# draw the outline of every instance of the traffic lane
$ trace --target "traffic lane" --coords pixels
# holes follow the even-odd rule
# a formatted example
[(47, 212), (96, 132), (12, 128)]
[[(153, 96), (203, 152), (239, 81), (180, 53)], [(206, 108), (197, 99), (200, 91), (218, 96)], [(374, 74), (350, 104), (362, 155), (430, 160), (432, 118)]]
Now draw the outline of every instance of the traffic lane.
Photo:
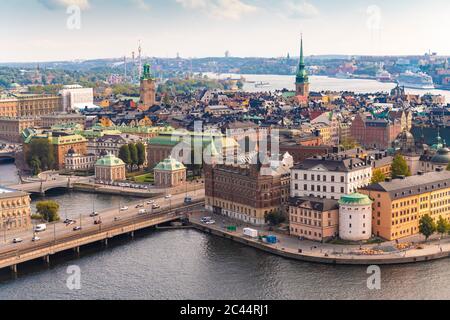
[[(74, 227), (79, 226), (86, 228), (93, 225), (96, 220), (101, 219), (103, 223), (112, 223), (116, 218), (123, 219), (130, 218), (139, 214), (139, 210), (143, 209), (134, 207), (139, 204), (144, 204), (144, 208), (151, 214), (160, 212), (180, 205), (184, 203), (185, 196), (177, 195), (170, 198), (157, 198), (154, 203), (159, 205), (161, 209), (152, 209), (153, 204), (146, 203), (152, 200), (133, 202), (133, 206), (124, 211), (117, 209), (102, 211), (97, 217), (83, 216), (77, 220), (75, 224), (68, 225), (61, 223), (49, 224), (46, 231), (35, 234), (42, 240), (40, 241), (54, 239), (56, 233), (56, 238), (66, 235), (72, 232)], [(32, 241), (34, 234), (34, 230), (27, 230), (16, 234), (7, 238), (7, 243), (0, 246), (0, 252), (11, 249), (17, 249), (26, 244)], [(195, 201), (201, 200), (204, 192), (201, 191), (189, 196)], [(14, 238), (21, 238), (24, 242), (17, 244), (12, 243)]]

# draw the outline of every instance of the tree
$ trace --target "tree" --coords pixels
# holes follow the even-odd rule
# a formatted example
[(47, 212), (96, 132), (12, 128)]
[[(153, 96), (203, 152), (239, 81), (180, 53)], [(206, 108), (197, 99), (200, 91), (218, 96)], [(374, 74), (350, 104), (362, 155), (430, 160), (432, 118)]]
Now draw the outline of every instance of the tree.
[(138, 166), (141, 167), (143, 166), (146, 160), (146, 149), (143, 143), (142, 142), (138, 142), (136, 145), (137, 150), (138, 154)]
[(272, 212), (266, 215), (265, 218), (266, 223), (268, 223), (273, 226), (276, 226), (284, 222), (285, 222), (286, 218), (285, 217), (281, 212), (277, 211), (278, 212)]
[(130, 143), (129, 146), (131, 162), (131, 168), (132, 170), (134, 166), (138, 165), (139, 160), (138, 157), (138, 152), (137, 148), (135, 144)]
[(450, 161), (446, 169), (448, 171), (450, 171)]
[(433, 219), (427, 214), (422, 217), (419, 222), (419, 232), (423, 235), (425, 236), (426, 240), (435, 232), (437, 228), (435, 223)]
[(48, 139), (44, 138), (35, 138), (30, 142), (29, 146), (29, 150), (27, 153), (27, 163), (32, 169), (36, 167), (37, 161), (38, 159), (40, 163), (39, 170), (49, 170), (54, 168), (55, 162), (54, 150), (53, 146)]
[(30, 163), (30, 167), (32, 170), (33, 175), (36, 176), (40, 173), (41, 173), (41, 163), (39, 159), (35, 156), (31, 159)]
[(124, 163), (128, 165), (128, 166), (132, 164), (132, 161), (129, 146), (127, 145), (122, 145), (119, 151), (119, 157)]
[(445, 219), (441, 216), (440, 215), (436, 226), (436, 231), (443, 236), (450, 231), (450, 225), (446, 219)]
[(404, 157), (401, 154), (397, 154), (394, 158), (392, 165), (392, 176), (395, 178), (402, 176), (406, 177), (411, 176), (411, 172)]
[(59, 204), (54, 201), (50, 200), (48, 201), (41, 201), (36, 204), (37, 212), (42, 218), (48, 222), (52, 222), (59, 221), (60, 219), (58, 212), (60, 207)]
[(378, 183), (383, 182), (385, 181), (387, 177), (386, 176), (380, 169), (375, 169), (373, 173), (371, 183), (374, 184)]
[(341, 141), (341, 145), (344, 150), (350, 150), (355, 148), (358, 147), (359, 144), (358, 143), (355, 139), (351, 138), (346, 138)]

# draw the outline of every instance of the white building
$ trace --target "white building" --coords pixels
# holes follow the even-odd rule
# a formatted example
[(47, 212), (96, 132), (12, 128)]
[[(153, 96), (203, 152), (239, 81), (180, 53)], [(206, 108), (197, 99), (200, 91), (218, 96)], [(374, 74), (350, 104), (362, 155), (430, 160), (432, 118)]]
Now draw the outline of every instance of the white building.
[(93, 170), (97, 157), (93, 154), (89, 154), (85, 155), (77, 154), (72, 148), (65, 156), (65, 169), (71, 171), (86, 171)]
[(364, 160), (357, 158), (351, 158), (339, 155), (329, 155), (327, 156), (310, 158), (295, 166), (291, 171), (291, 197), (315, 197), (339, 200), (341, 196), (351, 194), (356, 192), (361, 188), (370, 184), (372, 176), (372, 166)]
[(340, 207), (339, 210), (339, 237), (344, 240), (355, 241), (361, 241), (370, 239), (372, 234), (372, 202), (367, 195), (356, 193), (355, 194), (342, 196), (339, 202)]
[(72, 85), (68, 86), (64, 86), (62, 90), (59, 92), (63, 99), (63, 103), (64, 111), (69, 112), (73, 110), (83, 109), (86, 107), (90, 108), (95, 106), (94, 103), (94, 93), (92, 88), (85, 88), (79, 85)]

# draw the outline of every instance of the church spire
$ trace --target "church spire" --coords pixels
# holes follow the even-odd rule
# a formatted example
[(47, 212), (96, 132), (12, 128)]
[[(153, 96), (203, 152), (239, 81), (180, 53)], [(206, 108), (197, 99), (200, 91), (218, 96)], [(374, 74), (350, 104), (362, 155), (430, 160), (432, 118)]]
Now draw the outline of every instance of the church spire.
[(307, 73), (305, 64), (304, 59), (303, 40), (303, 36), (301, 35), (300, 55), (299, 63), (296, 78), (296, 83), (299, 84), (308, 83), (308, 73)]

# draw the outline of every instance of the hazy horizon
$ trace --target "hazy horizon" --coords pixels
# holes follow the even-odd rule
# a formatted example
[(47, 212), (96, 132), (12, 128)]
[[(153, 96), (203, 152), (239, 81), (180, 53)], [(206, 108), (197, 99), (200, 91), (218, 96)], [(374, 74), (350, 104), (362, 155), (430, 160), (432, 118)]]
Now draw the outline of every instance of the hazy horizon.
[(450, 43), (441, 36), (450, 27), (450, 2), (446, 0), (432, 0), (425, 3), (419, 0), (400, 0), (396, 1), (380, 0), (344, 0), (340, 1), (326, 0), (17, 0), (0, 2), (0, 36), (5, 49), (0, 52), (0, 63), (22, 63), (106, 59), (117, 59), (124, 56), (131, 57), (132, 50), (137, 53), (138, 41), (142, 41), (143, 56), (173, 58), (178, 54), (183, 58), (223, 57), (228, 50), (231, 57), (254, 58), (279, 58), (289, 54), (293, 57), (298, 57), (300, 32), (304, 37), (306, 56), (419, 56), (429, 52), (436, 52), (441, 56), (450, 56)]

